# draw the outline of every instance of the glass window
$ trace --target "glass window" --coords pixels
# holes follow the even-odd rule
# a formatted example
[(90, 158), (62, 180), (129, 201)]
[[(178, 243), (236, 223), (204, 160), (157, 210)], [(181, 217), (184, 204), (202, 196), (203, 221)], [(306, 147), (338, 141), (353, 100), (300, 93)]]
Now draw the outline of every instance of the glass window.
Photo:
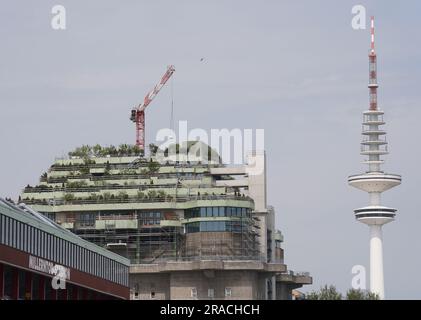
[(66, 285), (67, 293), (67, 300), (73, 300), (74, 294), (74, 290), (75, 290), (73, 285), (68, 284)]
[(42, 257), (44, 256), (44, 235), (42, 231), (40, 230), (38, 230), (39, 244), (39, 256)]
[(21, 270), (19, 270), (18, 277), (18, 299), (22, 300), (25, 299), (25, 284), (26, 286), (25, 277), (25, 271)]
[(9, 240), (10, 238), (9, 233), (10, 219), (7, 217), (5, 217), (4, 225), (5, 225), (4, 229), (5, 229), (4, 235), (4, 239), (3, 243), (7, 245), (9, 245)]
[(40, 294), (39, 296), (40, 291), (40, 287), (39, 289), (40, 283), (40, 276), (37, 274), (32, 274), (32, 290), (31, 299), (34, 300), (39, 300), (40, 298)]
[(231, 207), (227, 207), (226, 210), (226, 215), (227, 217), (231, 217), (232, 213)]
[(83, 250), (84, 252), (84, 249), (80, 247), (77, 249), (79, 250), (79, 254), (80, 262), (79, 261), (80, 266), (80, 270), (83, 271), (84, 271), (84, 258), (85, 256)]
[(194, 286), (194, 288), (191, 288), (191, 297), (193, 298), (197, 298), (197, 290)]
[(220, 208), (216, 207), (211, 208), (213, 209), (213, 217), (218, 217), (219, 215), (219, 209)]
[(206, 217), (206, 208), (205, 207), (201, 207), (200, 210), (200, 217)]
[(48, 236), (48, 240), (47, 247), (51, 250), (49, 250), (51, 254), (50, 253), (51, 260), (56, 261), (58, 262), (58, 258), (57, 251), (58, 253), (57, 242), (57, 238), (54, 236), (50, 235)]
[(208, 230), (206, 231), (215, 231), (216, 225), (217, 222), (211, 221), (209, 221), (208, 224)]
[(56, 291), (58, 290), (54, 290), (52, 286), (51, 281), (47, 281), (49, 280), (45, 281), (44, 280), (45, 290), (45, 299), (47, 300), (51, 300), (56, 298)]
[(209, 217), (212, 217), (212, 207), (207, 207), (206, 209), (207, 215), (205, 216)]
[(15, 230), (16, 236), (16, 242), (15, 247), (16, 249), (20, 249), (21, 242), (20, 239), (21, 241), (20, 237), (21, 235), (20, 228), (20, 224), (17, 220), (16, 222), (16, 226)]
[(207, 226), (206, 222), (200, 222), (200, 231), (207, 231)]
[(17, 246), (17, 221), (15, 220), (13, 220), (13, 231), (12, 233), (13, 241), (12, 245), (15, 249)]
[(4, 235), (4, 228), (3, 230), (4, 224), (4, 216), (2, 215), (0, 215), (0, 243), (3, 243)]
[(27, 246), (28, 242), (28, 235), (27, 237), (28, 230), (28, 226), (27, 224), (23, 224), (22, 241), (22, 249), (23, 251), (27, 251), (28, 250)]
[(211, 288), (209, 289), (208, 290), (208, 298), (213, 299), (214, 297), (214, 290), (215, 289)]
[(12, 298), (13, 288), (13, 273), (17, 270), (13, 270), (13, 268), (7, 265), (4, 265), (4, 285), (4, 292), (3, 290), (4, 297), (11, 299)]
[(219, 207), (219, 215), (220, 217), (224, 217), (225, 215), (225, 207)]
[(54, 248), (52, 243), (51, 242), (51, 236), (50, 234), (46, 234), (45, 236), (46, 242), (46, 258), (49, 260), (53, 260), (51, 259), (52, 255), (52, 251)]
[(39, 245), (38, 236), (38, 229), (34, 228), (34, 244), (33, 248), (34, 246), (34, 251), (33, 253), (38, 256), (39, 254), (38, 247), (39, 247), (38, 243)]
[(16, 221), (16, 248), (19, 249), (20, 249), (21, 243), (21, 238), (20, 240), (21, 234), (20, 229), (21, 225), (20, 222)]

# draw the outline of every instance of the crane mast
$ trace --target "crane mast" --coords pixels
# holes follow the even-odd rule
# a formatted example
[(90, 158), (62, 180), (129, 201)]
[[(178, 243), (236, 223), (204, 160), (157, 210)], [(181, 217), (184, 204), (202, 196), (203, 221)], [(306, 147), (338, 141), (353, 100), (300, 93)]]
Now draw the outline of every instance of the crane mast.
[(136, 144), (144, 153), (145, 147), (145, 109), (152, 101), (175, 71), (174, 65), (167, 66), (167, 70), (161, 79), (150, 92), (148, 92), (144, 99), (144, 101), (136, 107), (132, 109), (131, 114), (130, 120), (135, 122), (136, 128)]

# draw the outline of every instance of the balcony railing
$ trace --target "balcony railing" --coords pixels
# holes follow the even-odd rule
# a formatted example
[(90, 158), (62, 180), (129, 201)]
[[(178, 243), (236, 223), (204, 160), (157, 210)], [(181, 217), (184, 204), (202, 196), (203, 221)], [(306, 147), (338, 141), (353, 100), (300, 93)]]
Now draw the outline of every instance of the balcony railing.
[(226, 200), (249, 201), (247, 202), (254, 201), (249, 197), (245, 196), (217, 195), (199, 195), (201, 196), (179, 197), (168, 197), (138, 198), (132, 198), (122, 199), (118, 198), (102, 199), (73, 199), (69, 200), (59, 199), (49, 199), (48, 201), (45, 199), (23, 199), (22, 202), (29, 205), (47, 205), (51, 206), (70, 205), (97, 204), (113, 204), (136, 203), (147, 203), (184, 202), (200, 200)]
[[(161, 189), (170, 188), (175, 189), (176, 187), (183, 188), (188, 188), (188, 187), (175, 183), (170, 183), (166, 184), (148, 184), (126, 185), (97, 185), (77, 187), (47, 187), (49, 186), (41, 187), (43, 186), (35, 187), (27, 187), (24, 189), (24, 193), (31, 193), (54, 192), (64, 192), (68, 193), (83, 192), (90, 192), (90, 193), (103, 191), (106, 190), (122, 190), (133, 189), (142, 191), (150, 189)], [(199, 185), (190, 186), (190, 188), (216, 188), (216, 185), (206, 184), (197, 184)]]
[(207, 172), (200, 172), (196, 173), (192, 172), (190, 173), (161, 173), (139, 174), (108, 174), (100, 176), (93, 176), (89, 174), (74, 175), (70, 176), (69, 175), (57, 177), (51, 177), (47, 178), (43, 177), (39, 180), (42, 182), (55, 183), (64, 183), (69, 181), (67, 180), (88, 180), (92, 181), (115, 180), (137, 180), (142, 179), (146, 180), (152, 177), (159, 177), (159, 179), (169, 179), (174, 178), (176, 179), (184, 176), (188, 176), (188, 180), (199, 180), (207, 176), (212, 176)]

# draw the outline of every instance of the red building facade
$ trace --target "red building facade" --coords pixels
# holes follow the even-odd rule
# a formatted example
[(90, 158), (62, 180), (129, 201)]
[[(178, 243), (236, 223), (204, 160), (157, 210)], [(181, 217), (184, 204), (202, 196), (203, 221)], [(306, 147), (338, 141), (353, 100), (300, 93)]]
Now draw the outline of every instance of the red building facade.
[(129, 282), (128, 278), (129, 266), (129, 260), (108, 251), (82, 239), (31, 209), (23, 205), (17, 206), (6, 201), (0, 199), (0, 299), (45, 300), (85, 300), (108, 299), (129, 299)]

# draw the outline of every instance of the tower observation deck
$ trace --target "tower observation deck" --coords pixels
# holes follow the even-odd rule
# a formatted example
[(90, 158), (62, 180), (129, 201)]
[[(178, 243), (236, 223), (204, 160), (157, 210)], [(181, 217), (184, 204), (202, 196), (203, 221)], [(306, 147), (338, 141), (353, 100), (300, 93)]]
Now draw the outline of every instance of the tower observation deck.
[(354, 213), (357, 220), (369, 226), (370, 230), (370, 291), (378, 294), (380, 299), (384, 299), (383, 253), (382, 234), (382, 226), (389, 222), (394, 221), (397, 210), (381, 205), (381, 194), (385, 191), (397, 186), (401, 183), (401, 176), (396, 174), (389, 174), (382, 171), (381, 166), (384, 161), (381, 156), (388, 154), (386, 136), (386, 132), (383, 126), (385, 122), (383, 118), (384, 112), (378, 108), (377, 99), (377, 57), (374, 45), (374, 16), (371, 19), (371, 47), (369, 55), (369, 93), (370, 99), (369, 110), (363, 112), (362, 132), (363, 138), (361, 144), (361, 155), (366, 156), (364, 163), (368, 165), (368, 169), (365, 173), (354, 175), (348, 177), (348, 183), (352, 186), (368, 193), (369, 195), (369, 205), (361, 208), (355, 209)]

